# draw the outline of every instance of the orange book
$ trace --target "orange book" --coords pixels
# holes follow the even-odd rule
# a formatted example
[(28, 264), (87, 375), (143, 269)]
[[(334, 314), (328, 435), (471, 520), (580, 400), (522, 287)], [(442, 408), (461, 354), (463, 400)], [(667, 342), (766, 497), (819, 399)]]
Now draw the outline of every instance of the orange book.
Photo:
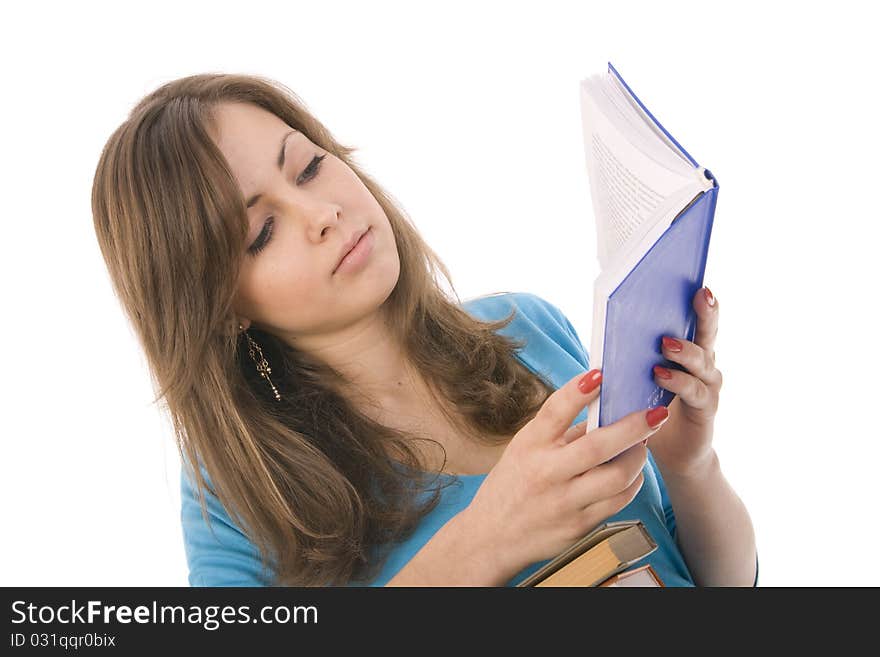
[(517, 585), (518, 587), (541, 586), (559, 586), (597, 587), (612, 577), (623, 572), (635, 562), (656, 550), (657, 545), (642, 522), (638, 520), (608, 522), (599, 526)]

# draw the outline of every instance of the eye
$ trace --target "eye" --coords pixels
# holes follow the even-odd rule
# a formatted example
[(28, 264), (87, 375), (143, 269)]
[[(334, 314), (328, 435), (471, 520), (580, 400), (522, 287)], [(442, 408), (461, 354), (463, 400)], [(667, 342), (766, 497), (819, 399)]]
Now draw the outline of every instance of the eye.
[(263, 249), (270, 240), (274, 227), (274, 217), (270, 216), (266, 221), (261, 232), (255, 241), (248, 249), (248, 254), (255, 255)]
[(320, 168), (321, 162), (326, 156), (326, 154), (313, 157), (308, 166), (304, 170), (296, 182), (306, 182), (316, 176)]
[[(259, 235), (252, 245), (248, 249), (248, 253), (254, 256), (265, 248), (271, 239), (274, 228), (274, 217), (270, 216), (266, 221)], [(297, 179), (298, 184), (307, 182), (317, 175), (321, 166), (321, 162), (326, 156), (326, 154), (313, 157), (313, 158)]]

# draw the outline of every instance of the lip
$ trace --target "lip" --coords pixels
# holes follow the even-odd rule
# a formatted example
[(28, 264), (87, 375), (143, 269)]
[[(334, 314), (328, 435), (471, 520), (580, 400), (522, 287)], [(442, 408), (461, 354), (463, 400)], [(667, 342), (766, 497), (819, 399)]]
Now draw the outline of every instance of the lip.
[[(366, 257), (371, 249), (367, 248), (365, 253), (364, 251), (368, 241), (365, 237), (369, 238), (370, 228), (368, 228), (355, 234), (350, 242), (343, 247), (340, 257), (332, 273), (335, 274), (342, 269), (350, 269), (359, 265)], [(346, 261), (346, 258), (355, 250), (357, 257), (354, 262), (351, 258)]]

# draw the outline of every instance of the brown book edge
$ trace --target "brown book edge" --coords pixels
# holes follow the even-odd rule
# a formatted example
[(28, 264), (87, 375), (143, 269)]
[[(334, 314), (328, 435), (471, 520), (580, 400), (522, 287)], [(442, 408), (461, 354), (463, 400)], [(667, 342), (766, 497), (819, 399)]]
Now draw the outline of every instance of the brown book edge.
[(598, 587), (608, 587), (614, 584), (619, 580), (628, 578), (633, 574), (643, 570), (647, 571), (656, 582), (658, 587), (665, 587), (665, 585), (657, 573), (650, 564), (646, 564), (639, 567), (624, 571), (610, 577), (601, 583)]
[[(639, 527), (642, 533), (651, 547), (645, 554), (637, 558), (641, 559), (657, 549), (657, 545), (643, 523), (639, 520), (624, 520), (605, 523), (597, 527), (538, 570), (527, 577), (516, 585), (516, 587), (530, 587), (542, 581), (603, 541), (631, 527)], [(607, 576), (612, 576), (623, 570), (638, 559), (633, 559), (619, 567), (617, 571), (608, 574)]]
[(603, 541), (550, 575), (533, 585), (537, 587), (591, 587), (597, 585), (610, 576), (625, 569), (630, 553), (625, 557), (622, 552), (618, 552), (613, 543), (618, 538), (640, 539), (644, 546), (644, 539), (637, 535), (632, 536), (639, 531), (637, 527), (631, 527)]
[(641, 521), (630, 520), (605, 523), (597, 527), (515, 586), (520, 587), (526, 587), (531, 586), (545, 578), (593, 547), (606, 538), (616, 533), (636, 524)]
[(605, 539), (586, 552), (534, 585), (538, 587), (595, 587), (608, 578), (622, 571), (654, 550), (656, 545), (642, 525), (633, 525)]

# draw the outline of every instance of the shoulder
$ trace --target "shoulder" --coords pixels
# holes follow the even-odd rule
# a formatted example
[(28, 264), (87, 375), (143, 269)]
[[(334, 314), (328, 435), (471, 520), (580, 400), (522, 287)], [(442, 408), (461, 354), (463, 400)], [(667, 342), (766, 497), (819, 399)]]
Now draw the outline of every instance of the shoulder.
[(519, 315), (542, 326), (551, 326), (555, 324), (560, 324), (564, 316), (558, 307), (546, 299), (536, 294), (528, 292), (499, 292), (467, 299), (461, 304), (469, 313), (482, 319), (499, 319), (505, 317), (514, 309)]
[(465, 300), (461, 305), (472, 316), (488, 321), (505, 318), (513, 311), (515, 315), (511, 323), (498, 332), (516, 338), (525, 338), (530, 345), (552, 344), (571, 356), (585, 368), (589, 368), (589, 354), (572, 323), (556, 304), (544, 297), (530, 292), (503, 292), (481, 296)]

